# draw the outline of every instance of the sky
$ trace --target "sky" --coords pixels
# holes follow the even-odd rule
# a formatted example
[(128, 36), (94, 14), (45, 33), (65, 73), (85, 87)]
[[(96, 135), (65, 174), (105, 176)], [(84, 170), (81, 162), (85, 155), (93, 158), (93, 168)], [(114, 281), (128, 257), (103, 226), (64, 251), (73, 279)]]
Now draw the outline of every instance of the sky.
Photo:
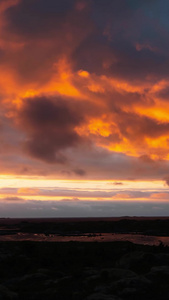
[(169, 17), (169, 0), (126, 0), (0, 0), (0, 176), (0, 217), (91, 217), (136, 216), (169, 216), (169, 211)]

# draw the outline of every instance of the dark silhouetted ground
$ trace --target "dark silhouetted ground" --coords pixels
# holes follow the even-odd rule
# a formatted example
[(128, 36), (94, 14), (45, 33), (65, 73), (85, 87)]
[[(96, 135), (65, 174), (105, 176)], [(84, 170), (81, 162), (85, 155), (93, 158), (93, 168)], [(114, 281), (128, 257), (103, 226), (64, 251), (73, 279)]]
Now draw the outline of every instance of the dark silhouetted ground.
[(55, 299), (59, 300), (63, 299), (76, 300), (133, 299), (163, 299), (169, 299), (169, 248), (162, 245), (158, 246), (152, 246), (136, 245), (129, 242), (95, 243), (81, 243), (77, 242), (59, 243), (33, 242), (0, 242), (0, 299), (19, 300), (31, 300), (44, 299), (51, 300)]
[[(129, 242), (93, 242), (89, 243), (81, 242), (47, 242), (19, 241), (6, 242), (0, 241), (0, 300), (105, 300), (152, 300), (156, 299), (165, 300), (169, 299), (169, 247), (165, 246), (161, 243), (157, 246), (139, 245)], [(1, 234), (8, 235), (9, 232), (16, 236), (19, 232), (42, 233), (47, 235), (51, 233), (70, 234), (74, 233), (81, 234), (85, 232), (91, 233), (104, 232), (143, 233), (148, 235), (154, 231), (154, 235), (167, 235), (169, 231), (169, 218), (155, 219), (143, 219), (127, 218), (114, 220), (106, 219), (65, 220), (24, 220), (0, 219), (0, 226)]]

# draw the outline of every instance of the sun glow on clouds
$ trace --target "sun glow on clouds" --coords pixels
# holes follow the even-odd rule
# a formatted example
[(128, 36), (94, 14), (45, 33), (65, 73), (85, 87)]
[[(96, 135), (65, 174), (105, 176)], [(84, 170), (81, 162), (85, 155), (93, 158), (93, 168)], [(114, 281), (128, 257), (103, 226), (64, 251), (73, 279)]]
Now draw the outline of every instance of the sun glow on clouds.
[[(138, 96), (144, 93), (146, 98), (146, 94), (144, 91), (145, 87), (131, 85), (126, 81), (121, 82), (116, 80), (111, 77), (93, 75), (84, 70), (79, 70), (78, 73), (79, 78), (77, 82), (77, 75), (71, 69), (71, 65), (62, 58), (59, 62), (54, 64), (54, 71), (52, 76), (49, 81), (41, 86), (39, 86), (35, 83), (27, 85), (21, 87), (15, 78), (15, 74), (8, 70), (1, 71), (0, 83), (4, 97), (4, 106), (8, 107), (13, 103), (13, 107), (6, 114), (7, 117), (13, 117), (13, 110), (17, 109), (24, 105), (27, 98), (35, 98), (39, 96), (52, 96), (59, 95), (71, 97), (73, 102), (77, 99), (86, 102), (90, 102), (98, 97), (98, 105), (100, 105), (100, 96), (96, 93), (102, 93), (104, 98), (107, 90), (114, 95), (115, 99), (121, 95), (126, 98), (127, 102), (122, 100), (121, 103), (117, 101), (116, 105), (118, 109), (127, 114), (130, 112), (139, 122), (139, 118), (145, 118), (153, 119), (158, 126), (159, 122), (166, 125), (169, 119), (169, 111), (167, 105), (163, 103), (161, 103), (159, 98), (156, 104), (150, 103), (148, 107), (144, 106), (145, 100), (140, 105), (140, 102), (132, 103), (130, 102), (129, 95), (138, 93)], [(126, 123), (126, 128), (126, 132), (122, 132), (117, 117), (121, 118), (108, 109), (109, 103), (103, 102), (103, 109), (105, 110), (105, 114), (101, 115), (99, 111), (97, 118), (90, 117), (90, 112), (88, 117), (88, 121), (75, 129), (78, 134), (82, 136), (90, 136), (96, 135), (105, 138), (110, 136), (115, 133), (119, 135), (119, 139), (114, 142), (113, 139), (96, 141), (96, 143), (99, 147), (103, 147), (111, 151), (124, 153), (133, 156), (139, 156), (147, 153), (150, 157), (158, 159), (164, 158), (168, 160), (168, 142), (169, 130), (167, 130), (168, 135), (162, 136), (163, 132), (161, 132), (159, 136), (149, 136), (149, 132), (144, 132), (144, 136), (138, 145), (134, 140), (136, 132), (134, 132), (133, 128), (127, 128), (131, 124)], [(156, 91), (160, 89), (155, 82), (154, 88), (152, 84), (151, 89)], [(87, 80), (84, 87), (83, 79)], [(148, 92), (147, 97), (152, 94)], [(88, 89), (93, 95), (88, 93)], [(143, 133), (138, 131), (138, 134)], [(81, 77), (82, 83), (79, 79)], [(161, 151), (161, 144), (163, 149)], [(84, 89), (86, 86), (86, 92)]]
[[(168, 199), (167, 189), (169, 164), (169, 120), (168, 55), (169, 41), (164, 33), (169, 24), (163, 24), (162, 17), (169, 8), (169, 3), (165, 0), (158, 14), (157, 3), (149, 4), (145, 0), (141, 2), (136, 0), (134, 5), (117, 1), (108, 1), (107, 6), (101, 1), (80, 1), (76, 0), (50, 1), (5, 0), (0, 2), (0, 99), (1, 109), (0, 132), (0, 171), (2, 176), (0, 186), (6, 188), (17, 187), (17, 191), (13, 190), (12, 201), (20, 195), (29, 200), (33, 199), (47, 201), (49, 197), (57, 201), (63, 198), (70, 200), (74, 199), (100, 201), (104, 199), (112, 201), (119, 200), (132, 201), (136, 199), (140, 201), (148, 199), (155, 201), (160, 198)], [(104, 191), (105, 194), (93, 195), (75, 195), (78, 188), (83, 190)], [(59, 189), (63, 188), (68, 193), (48, 194), (43, 188), (54, 189), (57, 185)], [(133, 190), (146, 191), (150, 194), (133, 193)], [(7, 199), (9, 195), (7, 191), (1, 197)], [(70, 194), (68, 188), (74, 190), (74, 195)], [(151, 7), (152, 17), (147, 16)], [(113, 181), (123, 183), (113, 185)], [(113, 194), (106, 194), (111, 189)]]
[(123, 181), (119, 182), (113, 181), (93, 181), (87, 182), (86, 180), (72, 181), (67, 180), (65, 181), (61, 180), (38, 178), (26, 178), (20, 177), (1, 176), (0, 181), (0, 199), (3, 200), (7, 198), (12, 198), (14, 203), (15, 201), (14, 197), (17, 195), (17, 202), (19, 196), (27, 200), (47, 201), (48, 200), (55, 201), (59, 201), (66, 198), (73, 201), (75, 197), (80, 200), (101, 201), (105, 199), (108, 201), (116, 200), (121, 201), (126, 200), (131, 201), (135, 201), (135, 199), (142, 201), (146, 201), (146, 199), (153, 200), (159, 199), (162, 194), (164, 199), (169, 199), (168, 189), (167, 185), (164, 185), (164, 182), (158, 181), (151, 182), (151, 184), (147, 181), (139, 182), (141, 181)]
[(28, 85), (26, 84), (21, 86), (16, 79), (16, 74), (10, 70), (2, 70), (0, 78), (0, 84), (3, 93), (7, 96), (6, 100), (10, 103), (11, 101), (18, 106), (25, 98), (34, 97), (41, 95), (50, 95), (52, 96), (58, 94), (67, 96), (72, 97), (80, 97), (80, 92), (71, 82), (73, 75), (71, 72), (69, 64), (66, 64), (66, 60), (62, 59), (56, 64), (54, 64), (54, 69), (52, 77), (47, 83), (43, 84), (43, 86), (39, 86), (36, 82)]

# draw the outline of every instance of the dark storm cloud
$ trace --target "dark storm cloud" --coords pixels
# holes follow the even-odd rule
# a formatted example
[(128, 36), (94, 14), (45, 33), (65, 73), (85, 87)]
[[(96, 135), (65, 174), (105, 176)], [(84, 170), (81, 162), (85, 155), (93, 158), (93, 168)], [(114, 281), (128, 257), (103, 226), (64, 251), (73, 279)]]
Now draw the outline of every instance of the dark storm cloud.
[(35, 37), (35, 39), (38, 37), (43, 37), (48, 34), (50, 35), (55, 33), (60, 23), (73, 8), (75, 1), (73, 0), (65, 0), (59, 1), (51, 0), (45, 1), (47, 0), (22, 0), (16, 5), (11, 7), (7, 10), (5, 15), (8, 21), (8, 25), (10, 30), (28, 38), (31, 37)]
[[(164, 0), (163, 5), (159, 5), (158, 1), (124, 1), (120, 0), (106, 1), (96, 1), (88, 0), (83, 3), (88, 9), (77, 10), (76, 7), (80, 1), (67, 0), (59, 1), (51, 0), (47, 1), (43, 0), (22, 0), (17, 4), (7, 9), (5, 13), (6, 23), (5, 27), (6, 33), (13, 39), (15, 35), (27, 43), (20, 52), (23, 61), (19, 63), (19, 58), (15, 57), (19, 70), (22, 74), (27, 73), (30, 68), (34, 65), (34, 70), (39, 69), (41, 60), (49, 69), (53, 62), (58, 60), (58, 55), (65, 54), (72, 57), (75, 69), (86, 69), (92, 73), (111, 75), (117, 78), (123, 78), (144, 80), (148, 75), (150, 80), (156, 80), (168, 75), (169, 57), (168, 59), (169, 42), (167, 38), (167, 34), (169, 30), (169, 25), (166, 12), (169, 11), (169, 6), (168, 2)], [(37, 43), (38, 40), (47, 41), (44, 45)]]
[[(164, 76), (168, 76), (168, 68), (169, 64), (168, 57), (155, 53), (148, 49), (144, 49), (139, 51), (133, 46), (128, 44), (128, 42), (120, 44), (117, 40), (116, 45), (111, 45), (112, 50), (115, 54), (117, 62), (112, 64), (109, 68), (109, 73), (118, 78), (126, 78), (126, 77), (130, 80), (135, 79), (144, 80), (148, 76), (154, 76), (154, 79), (157, 80)], [(123, 50), (123, 49), (125, 49), (125, 54)]]
[(153, 161), (148, 155), (143, 155), (138, 158), (142, 161), (142, 162), (147, 163), (149, 164), (150, 162), (150, 164), (153, 163), (154, 163), (154, 159)]
[(165, 101), (169, 101), (169, 87), (167, 87), (169, 86), (165, 87), (159, 91), (156, 92), (155, 95)]
[(129, 80), (134, 79), (144, 80), (146, 76), (154, 76), (155, 81), (156, 80), (164, 76), (168, 76), (168, 69), (169, 63), (168, 56), (160, 53), (154, 53), (151, 49), (147, 49), (137, 50), (136, 46), (137, 40), (132, 42), (126, 38), (118, 36), (119, 37), (112, 37), (112, 41), (110, 41), (102, 34), (99, 36), (95, 33), (85, 39), (74, 52), (73, 60), (74, 59), (78, 69), (86, 69), (90, 72), (93, 73), (93, 72), (99, 75), (103, 74), (117, 78), (126, 78)]
[(119, 78), (123, 78), (144, 80), (148, 75), (150, 80), (156, 80), (164, 76), (168, 76), (168, 67), (169, 63), (168, 54), (168, 50), (164, 52), (164, 49), (169, 49), (169, 42), (167, 36), (167, 31), (169, 28), (169, 23), (164, 25), (163, 18), (160, 16), (167, 13), (164, 13), (169, 10), (169, 4), (164, 0), (164, 6), (160, 5), (161, 15), (159, 13), (158, 8), (158, 1), (151, 2), (149, 1), (126, 1), (128, 2), (120, 1), (92, 1), (92, 6), (91, 17), (95, 25), (95, 31), (84, 40), (83, 40), (74, 53), (74, 59), (78, 68), (86, 69), (93, 73), (110, 75)]
[(17, 69), (19, 74), (29, 80), (42, 77), (45, 81), (52, 73), (52, 64), (57, 61), (62, 54), (66, 55), (73, 63), (75, 70), (85, 69), (92, 73), (109, 75), (118, 78), (126, 78), (129, 80), (143, 80), (148, 76), (150, 80), (156, 80), (168, 76), (169, 58), (168, 59), (169, 43), (167, 36), (167, 32), (169, 29), (169, 23), (166, 18), (162, 19), (161, 15), (166, 16), (166, 12), (169, 8), (167, 1), (160, 7), (160, 15), (158, 1), (129, 1), (125, 2), (121, 0), (105, 1), (84, 1), (84, 6), (87, 5), (88, 9), (77, 10), (76, 7), (80, 1), (67, 0), (60, 1), (48, 0), (21, 0), (18, 4), (11, 7), (6, 10), (5, 15), (6, 20), (5, 31), (6, 35), (11, 39), (20, 40), (26, 44), (16, 53), (5, 55), (3, 60), (12, 65)]
[(81, 169), (78, 168), (78, 169), (73, 170), (75, 174), (82, 176), (86, 175), (86, 174), (85, 170)]
[(76, 5), (77, 1), (71, 0), (56, 1), (52, 0), (47, 1), (43, 0), (21, 0), (19, 3), (8, 8), (4, 14), (5, 19), (4, 30), (4, 39), (8, 41), (15, 42), (18, 46), (17, 51), (7, 48), (3, 55), (3, 64), (15, 70), (20, 81), (21, 82), (36, 82), (43, 83), (49, 81), (54, 72), (54, 66), (63, 56), (69, 58), (70, 54), (92, 29), (92, 23), (86, 13), (77, 10)]
[(66, 159), (60, 151), (65, 149), (65, 148), (77, 146), (81, 141), (81, 139), (78, 135), (74, 129), (78, 125), (83, 121), (83, 117), (81, 112), (76, 110), (76, 108), (72, 106), (70, 102), (59, 98), (54, 98), (38, 97), (31, 99), (25, 99), (23, 105), (18, 114), (19, 123), (27, 133), (28, 135), (27, 141), (25, 143), (25, 148), (28, 153), (34, 157), (38, 158), (50, 163), (57, 162), (64, 163)]

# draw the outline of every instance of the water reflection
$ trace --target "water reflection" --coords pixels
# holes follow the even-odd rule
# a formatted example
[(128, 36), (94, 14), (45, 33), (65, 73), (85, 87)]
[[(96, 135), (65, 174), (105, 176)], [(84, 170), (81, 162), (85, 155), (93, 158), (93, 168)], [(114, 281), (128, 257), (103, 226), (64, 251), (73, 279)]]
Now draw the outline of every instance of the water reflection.
[(0, 241), (38, 241), (59, 242), (67, 242), (71, 241), (88, 242), (102, 242), (123, 241), (130, 241), (137, 244), (152, 245), (158, 245), (162, 242), (164, 245), (169, 246), (169, 237), (153, 236), (148, 236), (136, 234), (113, 234), (109, 233), (95, 234), (73, 235), (64, 236), (55, 234), (48, 234), (50, 235), (41, 234), (19, 233), (11, 235), (4, 235), (0, 236)]

